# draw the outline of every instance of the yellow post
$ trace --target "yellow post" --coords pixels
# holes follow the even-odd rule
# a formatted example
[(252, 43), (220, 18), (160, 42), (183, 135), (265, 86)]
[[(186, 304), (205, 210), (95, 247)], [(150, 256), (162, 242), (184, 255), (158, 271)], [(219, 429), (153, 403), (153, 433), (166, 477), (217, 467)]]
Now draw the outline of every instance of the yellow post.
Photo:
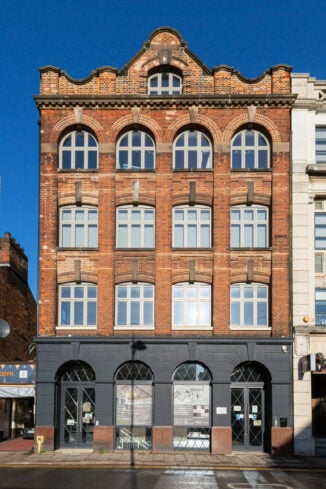
[(44, 442), (44, 436), (42, 435), (40, 435), (36, 437), (37, 447), (38, 454), (39, 452), (40, 454), (42, 450), (42, 446)]

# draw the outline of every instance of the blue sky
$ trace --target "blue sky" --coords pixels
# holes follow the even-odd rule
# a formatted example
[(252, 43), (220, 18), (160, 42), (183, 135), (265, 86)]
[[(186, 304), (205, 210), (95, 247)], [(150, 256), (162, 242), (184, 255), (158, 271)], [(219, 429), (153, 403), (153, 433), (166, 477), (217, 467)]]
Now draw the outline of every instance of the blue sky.
[(163, 1), (155, 0), (77, 0), (1, 0), (0, 25), (0, 64), (1, 68), (0, 85), (1, 102), (0, 173), (1, 180), (0, 203), (0, 237), (7, 231), (20, 243), (29, 259), (29, 282), (32, 292), (37, 296), (38, 206), (38, 113), (31, 95), (39, 92), (39, 66), (54, 65), (66, 71), (71, 76), (78, 79), (84, 78), (97, 67), (108, 65), (120, 69), (140, 50), (152, 31), (161, 26), (169, 26), (177, 29), (192, 51), (210, 68), (223, 64), (232, 66), (248, 77), (256, 77), (271, 66), (282, 63), (290, 65), (296, 73), (308, 73), (319, 79), (326, 80), (325, 45), (325, 4), (323, 0), (167, 0)]

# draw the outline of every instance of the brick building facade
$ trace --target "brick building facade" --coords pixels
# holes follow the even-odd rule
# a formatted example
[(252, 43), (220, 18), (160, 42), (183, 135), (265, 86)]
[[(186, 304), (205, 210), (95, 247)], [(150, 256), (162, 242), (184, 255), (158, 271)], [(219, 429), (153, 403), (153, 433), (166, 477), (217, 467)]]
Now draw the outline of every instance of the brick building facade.
[(256, 79), (247, 79), (231, 67), (221, 66), (210, 70), (190, 51), (178, 32), (170, 28), (158, 28), (133, 59), (119, 71), (108, 66), (95, 70), (88, 78), (77, 82), (55, 66), (41, 68), (40, 94), (34, 97), (40, 113), (40, 240), (37, 433), (44, 436), (46, 448), (67, 447), (174, 449), (208, 449), (215, 453), (230, 453), (232, 449), (289, 450), (292, 441), (291, 352), (289, 301), (290, 110), (293, 102), (289, 66), (274, 66)]
[(36, 302), (28, 285), (28, 260), (22, 248), (8, 232), (0, 240), (0, 441), (5, 438), (12, 437), (20, 433), (25, 424), (33, 423), (35, 385), (34, 387), (35, 373), (35, 348), (33, 348), (33, 339), (36, 334), (37, 312)]

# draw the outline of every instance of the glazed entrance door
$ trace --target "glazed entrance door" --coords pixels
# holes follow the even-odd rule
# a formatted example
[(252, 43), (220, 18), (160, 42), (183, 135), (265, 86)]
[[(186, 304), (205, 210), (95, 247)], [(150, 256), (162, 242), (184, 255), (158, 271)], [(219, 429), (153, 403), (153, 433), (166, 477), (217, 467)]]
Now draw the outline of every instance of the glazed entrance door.
[(233, 450), (263, 450), (264, 426), (264, 395), (263, 386), (257, 385), (252, 386), (246, 385), (232, 388), (231, 393), (232, 413), (231, 417)]
[(62, 414), (63, 422), (61, 426), (62, 431), (61, 442), (61, 446), (73, 448), (92, 447), (93, 445), (93, 435), (95, 408), (95, 388), (79, 386), (69, 387), (63, 386), (62, 404)]

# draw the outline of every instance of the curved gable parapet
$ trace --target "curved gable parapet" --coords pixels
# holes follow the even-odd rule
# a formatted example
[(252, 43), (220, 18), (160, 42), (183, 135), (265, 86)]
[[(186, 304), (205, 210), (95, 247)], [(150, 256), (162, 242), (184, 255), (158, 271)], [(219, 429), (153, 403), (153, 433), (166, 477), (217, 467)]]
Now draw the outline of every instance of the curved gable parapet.
[(288, 65), (279, 64), (271, 67), (258, 76), (253, 78), (247, 77), (242, 74), (237, 70), (230, 66), (226, 65), (221, 65), (213, 68), (213, 73), (215, 81), (215, 93), (222, 94), (242, 93), (243, 94), (291, 94), (291, 80), (290, 75), (291, 71), (291, 67)]
[(107, 91), (115, 92), (115, 81), (118, 70), (110, 66), (105, 66), (98, 68), (90, 73), (88, 76), (82, 79), (76, 79), (72, 77), (65, 71), (60, 69), (60, 68), (49, 65), (39, 68), (41, 80), (40, 87), (40, 94), (47, 94), (56, 95), (60, 94), (69, 95), (92, 94), (92, 95), (101, 93), (103, 90), (100, 88), (104, 85)]

